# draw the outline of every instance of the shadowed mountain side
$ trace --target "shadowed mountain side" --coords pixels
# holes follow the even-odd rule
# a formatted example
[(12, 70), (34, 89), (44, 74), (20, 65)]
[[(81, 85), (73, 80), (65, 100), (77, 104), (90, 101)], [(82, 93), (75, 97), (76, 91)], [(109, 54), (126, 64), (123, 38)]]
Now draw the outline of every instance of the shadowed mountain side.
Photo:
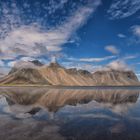
[(134, 103), (137, 101), (139, 94), (139, 92), (138, 91), (120, 90), (114, 90), (116, 91), (110, 90), (87, 90), (89, 91), (83, 90), (74, 90), (46, 89), (48, 90), (42, 89), (28, 89), (26, 88), (25, 90), (21, 89), (17, 90), (15, 89), (3, 90), (2, 92), (5, 97), (6, 97), (9, 104), (12, 102), (16, 104), (25, 105), (30, 105), (41, 106), (46, 108), (51, 112), (55, 112), (66, 105), (70, 105), (75, 106), (78, 104), (84, 104), (88, 103), (93, 100), (99, 103), (108, 103), (114, 106), (118, 104), (129, 103)]

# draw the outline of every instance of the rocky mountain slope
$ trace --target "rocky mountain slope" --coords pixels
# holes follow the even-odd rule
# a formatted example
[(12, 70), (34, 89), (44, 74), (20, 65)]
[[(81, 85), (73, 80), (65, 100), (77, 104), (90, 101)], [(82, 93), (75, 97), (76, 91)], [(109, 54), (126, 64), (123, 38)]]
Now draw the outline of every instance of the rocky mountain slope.
[(27, 68), (23, 69), (25, 68), (14, 71), (16, 72), (10, 73), (10, 74), (6, 76), (1, 80), (0, 81), (1, 84), (49, 84), (47, 80), (41, 75), (37, 69)]
[(133, 71), (128, 70), (126, 71), (122, 71), (110, 69), (106, 70), (98, 71), (91, 73), (85, 70), (77, 70), (76, 68), (68, 69), (65, 68), (60, 65), (56, 62), (51, 63), (47, 66), (42, 64), (38, 61), (32, 61), (28, 62), (22, 62), (15, 64), (15, 65), (11, 70), (8, 75), (3, 78), (0, 80), (0, 84), (36, 84), (55, 85), (75, 86), (86, 86), (115, 85), (137, 85), (139, 84), (138, 79)]
[(67, 69), (61, 66), (57, 63), (51, 63), (49, 66), (41, 67), (39, 70), (41, 74), (42, 74), (44, 78), (48, 80), (48, 82), (52, 84), (53, 85), (65, 85), (76, 86), (74, 85), (82, 86), (87, 85), (91, 86), (96, 83), (95, 82), (93, 78), (92, 79), (92, 74), (88, 72), (85, 73), (84, 71), (75, 69)]
[(132, 71), (125, 71), (113, 70), (109, 70), (107, 71), (95, 71), (97, 72), (93, 73), (93, 77), (95, 80), (97, 85), (101, 85), (99, 84), (104, 85), (137, 85), (138, 83), (138, 79), (134, 72)]

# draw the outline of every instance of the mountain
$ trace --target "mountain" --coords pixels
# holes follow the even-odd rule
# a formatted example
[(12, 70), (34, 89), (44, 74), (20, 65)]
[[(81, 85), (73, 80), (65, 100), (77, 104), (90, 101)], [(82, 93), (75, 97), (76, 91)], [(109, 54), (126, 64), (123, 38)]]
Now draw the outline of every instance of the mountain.
[(108, 70), (106, 71), (95, 71), (97, 72), (93, 73), (93, 77), (96, 81), (96, 84), (98, 85), (102, 84), (100, 85), (137, 85), (138, 83), (138, 79), (134, 72), (129, 70), (128, 71), (112, 70)]
[(49, 84), (49, 82), (41, 75), (37, 69), (28, 68), (25, 68), (17, 70), (16, 71), (6, 76), (1, 80), (0, 81), (1, 84)]
[(31, 61), (27, 62), (23, 61), (19, 61), (21, 62), (16, 63), (7, 76), (6, 76), (0, 80), (0, 83), (3, 84), (48, 84), (49, 86), (49, 83), (40, 73), (38, 69), (40, 67), (41, 63), (38, 61)]
[(88, 86), (115, 85), (137, 85), (139, 84), (138, 79), (133, 71), (127, 70), (128, 71), (118, 70), (109, 69), (107, 70), (97, 71), (93, 73), (91, 73), (85, 70), (78, 70), (75, 68), (67, 69), (60, 65), (59, 63), (55, 62), (50, 63), (48, 66), (44, 65), (38, 61), (31, 61), (27, 62), (18, 62), (12, 69), (7, 76), (0, 80), (0, 84), (36, 84), (55, 85), (74, 86)]
[(95, 85), (93, 78), (92, 79), (92, 74), (87, 72), (89, 74), (85, 74), (80, 71), (76, 69), (67, 69), (61, 66), (57, 63), (50, 63), (50, 65), (48, 66), (42, 67), (39, 69), (41, 74), (42, 74), (44, 78), (48, 80), (48, 82), (52, 84), (53, 85), (60, 85), (75, 86), (75, 85), (80, 86), (81, 86), (87, 85), (92, 86), (94, 82)]
[(38, 60), (34, 60), (32, 61), (26, 61), (28, 62), (24, 61), (20, 61), (15, 64), (9, 73), (10, 74), (11, 74), (17, 71), (17, 70), (26, 69), (30, 68), (35, 69), (38, 67), (45, 65), (43, 64), (39, 61)]

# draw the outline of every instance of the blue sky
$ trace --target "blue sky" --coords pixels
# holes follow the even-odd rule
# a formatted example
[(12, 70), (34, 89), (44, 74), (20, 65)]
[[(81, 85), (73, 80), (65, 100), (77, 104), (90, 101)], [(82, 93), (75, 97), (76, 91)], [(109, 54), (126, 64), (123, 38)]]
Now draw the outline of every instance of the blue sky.
[(92, 72), (105, 66), (108, 65), (117, 69), (121, 68), (128, 69), (134, 69), (138, 76), (140, 76), (140, 37), (140, 0), (68, 0), (5, 0), (1, 0), (0, 7), (0, 63), (1, 71), (0, 73), (7, 72), (17, 61), (37, 59), (45, 63), (49, 63), (54, 57), (63, 65), (67, 67), (74, 67), (87, 69)]

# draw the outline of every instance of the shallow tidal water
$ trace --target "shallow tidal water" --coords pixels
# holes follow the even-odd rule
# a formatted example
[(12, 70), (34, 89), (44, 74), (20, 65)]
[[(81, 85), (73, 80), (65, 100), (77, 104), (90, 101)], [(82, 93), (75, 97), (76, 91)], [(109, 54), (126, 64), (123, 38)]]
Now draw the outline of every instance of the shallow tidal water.
[(88, 89), (86, 88), (79, 89), (74, 88), (66, 89), (57, 88), (33, 87), (1, 87), (0, 90), (0, 140), (140, 140), (140, 95), (139, 97), (140, 89), (138, 88), (103, 88), (99, 89), (93, 88)]

